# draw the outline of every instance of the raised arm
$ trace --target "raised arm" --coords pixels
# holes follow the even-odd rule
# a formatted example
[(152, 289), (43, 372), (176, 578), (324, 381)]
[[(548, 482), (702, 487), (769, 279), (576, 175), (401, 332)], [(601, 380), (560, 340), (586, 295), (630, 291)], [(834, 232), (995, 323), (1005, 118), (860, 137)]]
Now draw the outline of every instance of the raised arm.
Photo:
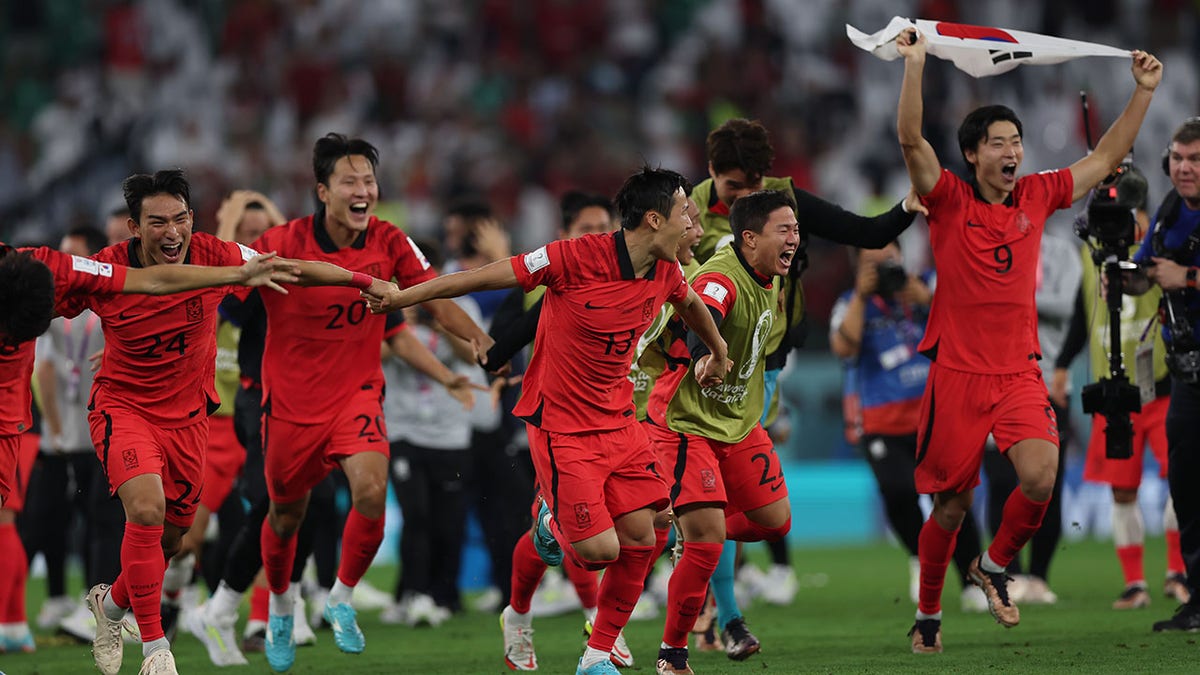
[[(393, 284), (377, 289), (373, 286), (365, 290), (363, 295), (373, 313), (383, 313), (435, 299), (456, 297), (477, 291), (516, 287), (518, 281), (509, 259), (504, 259), (471, 270), (440, 276), (412, 287), (401, 289)], [(447, 329), (451, 327), (443, 322)]]
[(923, 69), (926, 57), (926, 38), (913, 28), (904, 30), (897, 38), (897, 50), (905, 60), (905, 67), (898, 107), (897, 130), (902, 152), (912, 184), (918, 195), (924, 196), (930, 193), (936, 185), (941, 173), (941, 166), (932, 145), (922, 135), (923, 111), (922, 88)]
[(1125, 109), (1100, 139), (1094, 151), (1070, 166), (1074, 186), (1073, 201), (1079, 199), (1114, 170), (1130, 151), (1156, 88), (1161, 81), (1163, 65), (1151, 54), (1136, 50), (1131, 52), (1133, 60), (1132, 71), (1136, 86)]
[(874, 249), (882, 248), (893, 241), (913, 222), (916, 213), (928, 213), (912, 193), (890, 210), (873, 217), (861, 216), (803, 190), (797, 188), (794, 192), (801, 231), (838, 243)]
[(255, 286), (266, 286), (282, 293), (286, 293), (279, 283), (296, 283), (299, 271), (293, 261), (277, 258), (273, 252), (255, 257), (238, 267), (210, 267), (187, 265), (155, 265), (143, 268), (129, 268), (122, 291), (124, 293), (140, 293), (154, 295), (164, 295), (202, 288), (231, 285)]

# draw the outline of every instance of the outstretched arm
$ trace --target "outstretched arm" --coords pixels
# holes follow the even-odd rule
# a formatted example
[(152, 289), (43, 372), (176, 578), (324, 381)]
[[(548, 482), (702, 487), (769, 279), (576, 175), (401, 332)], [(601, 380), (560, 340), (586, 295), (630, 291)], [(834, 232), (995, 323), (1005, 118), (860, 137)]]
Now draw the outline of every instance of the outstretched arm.
[(913, 28), (904, 30), (896, 39), (898, 52), (905, 58), (905, 68), (899, 101), (897, 127), (899, 141), (912, 184), (918, 195), (924, 196), (930, 193), (936, 185), (941, 173), (940, 163), (932, 146), (922, 135), (923, 112), (922, 87), (923, 72), (926, 56), (926, 38)]
[(210, 267), (187, 265), (154, 265), (143, 268), (128, 268), (122, 293), (138, 293), (154, 295), (164, 295), (203, 288), (229, 285), (266, 286), (282, 293), (288, 292), (278, 284), (297, 282), (299, 270), (293, 261), (279, 258), (273, 253), (255, 256), (239, 267)]
[(1131, 53), (1133, 58), (1132, 71), (1136, 86), (1124, 111), (1101, 138), (1093, 152), (1071, 165), (1070, 169), (1074, 183), (1073, 201), (1078, 200), (1114, 170), (1130, 151), (1156, 88), (1161, 81), (1162, 65), (1154, 56), (1146, 52), (1135, 50)]
[(687, 296), (684, 300), (673, 305), (676, 311), (692, 333), (702, 341), (710, 353), (702, 356), (696, 362), (695, 377), (702, 387), (714, 386), (721, 383), (734, 364), (728, 359), (727, 345), (707, 307), (693, 289), (689, 287)]
[(901, 202), (888, 211), (873, 217), (862, 216), (848, 211), (815, 195), (796, 188), (793, 193), (797, 203), (797, 213), (802, 231), (839, 243), (873, 249), (882, 248), (894, 240), (913, 222), (916, 213), (929, 214), (913, 191)]
[[(471, 292), (514, 287), (519, 284), (509, 259), (503, 259), (478, 268), (437, 277), (412, 287), (401, 289), (394, 284), (379, 288), (372, 287), (364, 290), (363, 295), (373, 313), (383, 313), (435, 299), (457, 297)], [(443, 322), (444, 326), (453, 331), (451, 326)]]

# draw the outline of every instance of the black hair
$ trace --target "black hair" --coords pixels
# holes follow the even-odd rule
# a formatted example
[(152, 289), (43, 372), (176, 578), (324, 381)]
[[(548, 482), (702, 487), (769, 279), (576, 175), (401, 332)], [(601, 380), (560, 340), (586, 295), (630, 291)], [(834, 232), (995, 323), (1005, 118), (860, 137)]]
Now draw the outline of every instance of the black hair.
[(744, 241), (744, 232), (749, 231), (761, 233), (771, 213), (782, 207), (787, 207), (795, 211), (796, 203), (790, 192), (774, 190), (762, 190), (747, 195), (736, 200), (731, 208), (729, 218), (735, 244), (740, 248)]
[(379, 157), (378, 151), (371, 143), (359, 138), (349, 138), (342, 134), (332, 132), (317, 140), (314, 146), (313, 155), (313, 168), (315, 177), (318, 183), (328, 186), (328, 181), (338, 160), (344, 157), (359, 155), (366, 157), (371, 165), (373, 171), (377, 169)]
[(640, 171), (629, 176), (624, 182), (613, 201), (616, 208), (621, 217), (622, 229), (633, 230), (638, 228), (647, 212), (654, 211), (668, 218), (673, 206), (675, 193), (682, 188), (685, 195), (691, 191), (691, 184), (679, 173), (666, 169), (652, 169), (648, 166), (644, 166)]
[(967, 150), (975, 151), (980, 142), (986, 140), (989, 127), (996, 122), (1006, 121), (1011, 122), (1015, 125), (1018, 135), (1023, 137), (1023, 129), (1022, 124), (1014, 111), (1004, 105), (990, 105), (978, 108), (968, 114), (961, 124), (957, 133), (960, 150), (965, 162)]
[(36, 338), (47, 330), (54, 313), (55, 301), (55, 286), (52, 272), (47, 266), (28, 253), (10, 249), (0, 249), (0, 343), (15, 346)]
[(708, 160), (714, 172), (718, 174), (741, 168), (749, 181), (757, 181), (769, 172), (773, 164), (774, 152), (767, 129), (759, 121), (736, 118), (727, 121), (709, 133), (706, 144)]
[(108, 245), (107, 237), (104, 232), (93, 226), (87, 225), (79, 225), (72, 228), (66, 232), (65, 237), (76, 237), (84, 239), (88, 251), (88, 255), (93, 255)]
[(181, 199), (190, 210), (190, 185), (186, 178), (182, 169), (159, 170), (153, 174), (135, 174), (128, 177), (122, 183), (123, 194), (131, 218), (135, 223), (139, 223), (144, 199), (159, 194), (166, 194)]
[(413, 244), (417, 246), (424, 255), (431, 267), (436, 270), (441, 270), (445, 262), (445, 257), (440, 243), (434, 239), (413, 237), (411, 240)]
[(455, 216), (461, 218), (469, 224), (482, 220), (490, 219), (494, 217), (492, 208), (486, 200), (476, 196), (458, 197), (447, 206), (446, 217)]
[(561, 213), (561, 229), (566, 231), (584, 209), (592, 207), (598, 207), (604, 209), (609, 215), (611, 220), (614, 214), (614, 208), (612, 202), (603, 195), (572, 190), (564, 194), (560, 201)]

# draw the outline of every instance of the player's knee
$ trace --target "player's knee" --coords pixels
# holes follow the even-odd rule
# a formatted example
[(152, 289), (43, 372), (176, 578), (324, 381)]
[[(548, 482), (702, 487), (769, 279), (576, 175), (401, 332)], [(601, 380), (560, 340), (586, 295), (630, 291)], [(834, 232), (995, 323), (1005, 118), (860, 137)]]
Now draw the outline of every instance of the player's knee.
[(593, 570), (602, 569), (612, 562), (616, 560), (619, 555), (619, 543), (614, 537), (612, 541), (582, 543), (575, 545), (575, 551), (579, 560), (586, 569)]
[(353, 494), (353, 508), (366, 518), (376, 519), (383, 515), (386, 505), (387, 481), (372, 481), (358, 487)]
[(276, 535), (283, 538), (287, 538), (295, 534), (299, 528), (304, 516), (304, 512), (278, 511), (273, 510), (268, 517), (268, 521), (269, 525)]
[(157, 496), (145, 495), (147, 496), (136, 496), (125, 504), (126, 515), (128, 522), (145, 526), (159, 526), (164, 523), (165, 513), (165, 500), (161, 495)]
[(778, 541), (784, 538), (790, 530), (791, 522), (790, 513), (784, 522), (774, 527), (765, 527), (764, 541), (771, 542)]

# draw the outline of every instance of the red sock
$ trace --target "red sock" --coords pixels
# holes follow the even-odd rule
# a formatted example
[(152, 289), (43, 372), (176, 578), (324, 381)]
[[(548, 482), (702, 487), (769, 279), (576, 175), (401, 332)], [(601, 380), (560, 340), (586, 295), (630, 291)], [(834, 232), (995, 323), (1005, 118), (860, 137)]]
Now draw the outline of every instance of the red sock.
[(1116, 553), (1121, 566), (1125, 582), (1127, 587), (1135, 583), (1145, 583), (1144, 567), (1143, 563), (1144, 555), (1144, 546), (1140, 543), (1126, 546), (1116, 547)]
[(511, 592), (509, 602), (515, 612), (525, 614), (529, 612), (532, 598), (547, 568), (546, 563), (539, 557), (530, 535), (526, 533), (521, 536), (513, 549), (512, 560)]
[[(162, 583), (166, 565), (161, 542), (164, 529), (162, 525), (149, 526), (126, 522), (121, 549), (122, 570), (117, 580), (124, 582), (124, 589), (127, 593), (127, 600), (138, 624), (143, 642), (149, 642), (164, 637), (160, 613), (162, 598)], [(124, 606), (114, 594), (113, 599), (120, 606)]]
[(609, 564), (600, 584), (598, 610), (588, 646), (607, 654), (611, 651), (618, 634), (629, 621), (630, 615), (640, 596), (649, 566), (653, 560), (653, 546), (621, 546), (618, 558)]
[(356, 508), (351, 508), (344, 528), (340, 562), (337, 577), (347, 586), (356, 586), (370, 566), (383, 539), (385, 520), (383, 516), (373, 519), (368, 518), (360, 513)]
[(654, 562), (660, 558), (665, 550), (670, 538), (670, 527), (663, 529), (655, 529), (655, 540), (654, 551), (651, 566), (653, 569)]
[(130, 606), (128, 588), (122, 575), (118, 574), (118, 576), (114, 581), (109, 590), (109, 596), (118, 607), (129, 610)]
[(1167, 568), (1169, 573), (1176, 574), (1186, 574), (1186, 567), (1181, 553), (1180, 542), (1180, 533), (1178, 529), (1166, 529), (1165, 534), (1167, 549)]
[(0, 623), (25, 623), (25, 595), (28, 567), (27, 556), (15, 525), (11, 524), (0, 525)]
[(677, 563), (670, 579), (668, 587), (667, 613), (663, 635), (663, 642), (670, 647), (687, 647), (689, 634), (703, 608), (708, 582), (717, 566), (723, 547), (722, 543), (685, 542), (683, 554)]
[(920, 563), (920, 582), (918, 611), (931, 615), (941, 611), (941, 596), (945, 580), (946, 571), (954, 552), (958, 530), (946, 531), (931, 516), (924, 524), (920, 532), (918, 542), (918, 555)]
[(260, 537), (263, 567), (270, 591), (278, 595), (282, 594), (289, 588), (291, 571), (293, 567), (297, 546), (297, 537), (293, 535), (285, 540), (278, 536), (272, 528), (269, 517), (263, 520)]
[(250, 603), (249, 621), (261, 621), (265, 622), (269, 620), (269, 592), (267, 588), (260, 586), (254, 586), (252, 592)]
[(588, 609), (596, 607), (598, 600), (598, 575), (596, 571), (585, 569), (576, 565), (569, 560), (564, 560), (562, 567), (564, 572), (573, 585), (582, 607)]
[(987, 551), (991, 561), (1002, 568), (1007, 568), (1015, 556), (1040, 527), (1049, 504), (1049, 499), (1043, 502), (1033, 502), (1017, 486), (1006, 500), (1003, 510), (1001, 525)]
[(562, 532), (557, 519), (551, 517), (550, 521), (551, 525), (550, 528), (564, 555), (564, 566), (573, 563), (577, 566), (585, 570), (596, 571), (607, 568), (613, 561), (592, 561), (586, 560), (578, 555), (573, 546)]
[(755, 523), (746, 517), (744, 513), (741, 512), (726, 516), (726, 538), (729, 540), (746, 542), (767, 541), (776, 541), (784, 537), (790, 529), (791, 518), (780, 528), (767, 528)]

